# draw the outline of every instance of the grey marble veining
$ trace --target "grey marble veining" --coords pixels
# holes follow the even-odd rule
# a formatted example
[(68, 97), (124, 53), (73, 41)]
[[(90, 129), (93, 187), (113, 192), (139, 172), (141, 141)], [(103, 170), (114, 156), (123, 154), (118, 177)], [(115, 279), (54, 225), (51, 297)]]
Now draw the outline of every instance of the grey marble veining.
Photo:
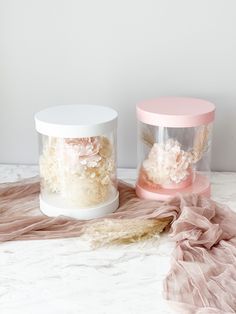
[[(120, 313), (129, 314), (158, 313), (162, 314), (174, 313), (162, 297), (162, 282), (169, 269), (171, 252), (173, 248), (173, 244), (165, 234), (159, 238), (131, 245), (115, 246), (93, 250), (86, 241), (79, 238), (36, 241), (17, 241), (0, 244), (0, 314), (6, 314), (103, 314)], [(213, 198), (236, 209), (236, 173), (212, 173), (212, 184)], [(35, 166), (0, 165), (0, 182), (13, 181), (32, 176), (37, 175), (39, 169)], [(131, 169), (119, 169), (119, 177), (132, 183), (135, 178), (135, 171)]]

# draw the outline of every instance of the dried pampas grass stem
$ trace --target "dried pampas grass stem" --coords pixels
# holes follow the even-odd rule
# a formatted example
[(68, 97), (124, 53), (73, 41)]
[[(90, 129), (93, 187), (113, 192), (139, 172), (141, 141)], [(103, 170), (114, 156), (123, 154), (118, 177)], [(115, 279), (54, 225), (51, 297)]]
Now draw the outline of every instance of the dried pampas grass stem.
[(209, 140), (209, 134), (212, 126), (206, 125), (203, 126), (199, 127), (195, 137), (194, 142), (192, 153), (193, 163), (196, 163), (202, 158), (203, 154), (207, 151)]
[(155, 139), (155, 135), (151, 129), (147, 127), (146, 127), (144, 131), (143, 129), (141, 136), (142, 140), (145, 144), (146, 145), (150, 147), (152, 147), (156, 141)]
[(127, 244), (148, 239), (159, 235), (170, 222), (170, 218), (163, 218), (161, 219), (107, 219), (96, 222), (85, 226), (84, 228), (83, 237), (90, 242), (92, 246), (97, 247), (112, 244)]

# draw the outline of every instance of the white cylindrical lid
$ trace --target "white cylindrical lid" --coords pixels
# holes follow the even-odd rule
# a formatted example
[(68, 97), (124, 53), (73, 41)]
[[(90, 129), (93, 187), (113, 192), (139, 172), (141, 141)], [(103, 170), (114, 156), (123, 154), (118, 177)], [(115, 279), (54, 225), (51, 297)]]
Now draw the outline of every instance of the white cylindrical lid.
[(117, 127), (117, 117), (118, 115), (116, 111), (110, 108), (104, 106), (88, 105), (62, 105), (60, 106), (50, 107), (39, 112), (35, 114), (35, 121), (36, 129), (39, 133), (50, 136), (57, 137), (71, 138), (88, 137), (106, 134), (113, 130)]

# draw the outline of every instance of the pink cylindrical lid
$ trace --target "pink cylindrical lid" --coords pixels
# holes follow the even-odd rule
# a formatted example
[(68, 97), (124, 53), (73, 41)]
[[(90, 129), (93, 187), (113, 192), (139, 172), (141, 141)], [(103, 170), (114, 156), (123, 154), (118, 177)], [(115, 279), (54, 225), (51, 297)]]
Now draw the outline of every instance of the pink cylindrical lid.
[(138, 120), (147, 124), (159, 126), (170, 127), (193, 127), (201, 125), (210, 123), (214, 120), (215, 112), (215, 105), (212, 103), (206, 100), (194, 98), (176, 97), (163, 97), (155, 99), (144, 101), (138, 104), (136, 108), (137, 112), (137, 116)]

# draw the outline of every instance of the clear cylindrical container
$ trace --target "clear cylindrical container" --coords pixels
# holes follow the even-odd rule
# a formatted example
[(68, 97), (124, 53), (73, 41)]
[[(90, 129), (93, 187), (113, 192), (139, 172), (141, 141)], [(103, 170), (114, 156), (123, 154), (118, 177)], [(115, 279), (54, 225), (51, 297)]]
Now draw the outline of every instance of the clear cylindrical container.
[(215, 111), (215, 105), (205, 100), (190, 98), (163, 97), (158, 99), (145, 101), (137, 105), (138, 133), (138, 178), (136, 186), (136, 192), (139, 197), (148, 199), (163, 200), (167, 200), (179, 193), (184, 194), (194, 193), (210, 196), (210, 169), (211, 149), (212, 127)]
[(101, 217), (116, 210), (118, 206), (119, 196), (117, 188), (116, 165), (116, 144), (117, 112), (110, 108), (101, 106), (85, 105), (67, 105), (48, 108), (39, 112), (35, 116), (36, 129), (39, 134), (39, 160), (41, 189), (40, 198), (40, 208), (42, 212), (49, 216), (55, 216), (62, 215), (80, 219), (88, 219)]

